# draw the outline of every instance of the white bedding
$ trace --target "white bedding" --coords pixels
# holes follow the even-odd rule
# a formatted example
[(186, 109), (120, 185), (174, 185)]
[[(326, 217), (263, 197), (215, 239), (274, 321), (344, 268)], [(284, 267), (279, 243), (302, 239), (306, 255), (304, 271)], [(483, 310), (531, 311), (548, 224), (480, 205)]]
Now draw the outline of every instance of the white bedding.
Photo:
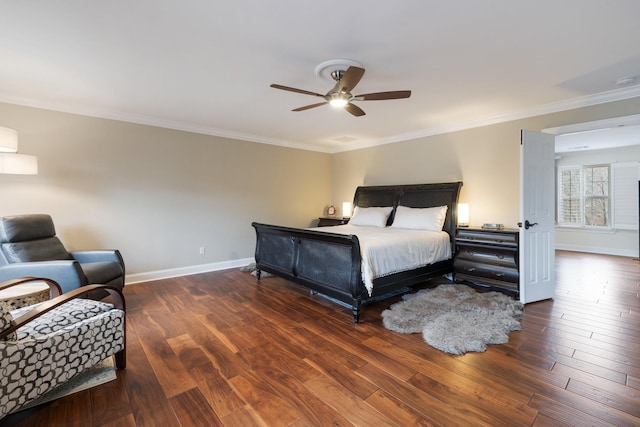
[(335, 226), (322, 230), (334, 233), (356, 235), (360, 243), (362, 262), (361, 268), (363, 281), (370, 297), (373, 289), (373, 280), (387, 275), (416, 268), (451, 258), (451, 247), (449, 234), (443, 231), (438, 231), (403, 229), (388, 227), (376, 227), (348, 225)]

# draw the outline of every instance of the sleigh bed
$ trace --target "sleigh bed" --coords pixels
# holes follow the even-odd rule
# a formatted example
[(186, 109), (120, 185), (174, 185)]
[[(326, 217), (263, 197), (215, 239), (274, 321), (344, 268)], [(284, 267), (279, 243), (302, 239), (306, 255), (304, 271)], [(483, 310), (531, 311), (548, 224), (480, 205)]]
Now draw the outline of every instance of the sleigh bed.
[[(355, 323), (358, 323), (361, 307), (369, 302), (407, 290), (410, 286), (422, 283), (431, 278), (451, 273), (455, 251), (455, 231), (457, 224), (456, 210), (461, 182), (444, 183), (379, 186), (361, 186), (356, 189), (353, 202), (356, 209), (352, 222), (363, 213), (374, 211), (387, 207), (390, 212), (385, 224), (381, 224), (380, 231), (391, 233), (400, 226), (401, 219), (407, 218), (406, 213), (429, 211), (444, 206), (442, 227), (448, 251), (444, 258), (402, 271), (395, 271), (375, 277), (363, 277), (368, 275), (363, 263), (360, 238), (356, 234), (357, 226), (344, 226), (303, 229), (256, 223), (251, 223), (256, 232), (255, 260), (259, 280), (261, 271), (265, 271), (292, 281), (338, 301), (351, 308)], [(435, 208), (429, 210), (415, 208)], [(394, 227), (397, 214), (398, 218)]]

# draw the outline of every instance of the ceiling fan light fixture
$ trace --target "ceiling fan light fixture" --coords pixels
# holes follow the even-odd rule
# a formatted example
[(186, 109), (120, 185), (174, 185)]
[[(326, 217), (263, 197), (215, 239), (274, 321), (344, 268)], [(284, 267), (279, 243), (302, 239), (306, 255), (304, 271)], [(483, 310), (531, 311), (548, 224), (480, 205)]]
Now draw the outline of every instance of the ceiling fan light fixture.
[(324, 97), (328, 101), (330, 105), (336, 108), (342, 108), (346, 106), (349, 102), (351, 95), (346, 93), (338, 92), (330, 92)]
[(335, 107), (336, 108), (342, 108), (347, 105), (348, 101), (346, 99), (340, 98), (334, 98), (329, 102), (331, 106)]

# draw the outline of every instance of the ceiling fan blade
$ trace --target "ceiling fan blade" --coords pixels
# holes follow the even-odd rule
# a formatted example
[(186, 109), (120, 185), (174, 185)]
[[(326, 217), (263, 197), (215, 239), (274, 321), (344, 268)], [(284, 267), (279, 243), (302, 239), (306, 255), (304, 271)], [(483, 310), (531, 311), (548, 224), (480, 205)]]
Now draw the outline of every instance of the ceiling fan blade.
[(323, 102), (321, 103), (313, 104), (297, 108), (292, 110), (293, 111), (302, 111), (313, 108), (321, 106), (326, 104), (328, 102)]
[(353, 89), (359, 82), (364, 74), (365, 70), (363, 68), (352, 66), (350, 66), (341, 78), (339, 82), (338, 88), (339, 92), (346, 93), (350, 93)]
[(344, 109), (348, 111), (351, 114), (357, 117), (366, 115), (365, 114), (365, 113), (362, 109), (355, 105), (351, 103), (349, 103), (344, 106)]
[(398, 99), (409, 98), (411, 94), (411, 90), (407, 90), (403, 91), (397, 91), (381, 92), (373, 93), (358, 95), (354, 97), (358, 100), (385, 100)]
[(324, 97), (324, 95), (313, 92), (295, 88), (285, 86), (276, 84), (271, 84), (270, 87), (283, 90), (299, 93), (304, 94), (321, 97)]

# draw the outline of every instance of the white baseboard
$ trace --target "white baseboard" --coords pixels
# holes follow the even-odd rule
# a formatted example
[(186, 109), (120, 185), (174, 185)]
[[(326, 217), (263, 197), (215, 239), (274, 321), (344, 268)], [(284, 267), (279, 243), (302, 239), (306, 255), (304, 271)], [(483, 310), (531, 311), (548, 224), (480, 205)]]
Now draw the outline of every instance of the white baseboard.
[[(125, 280), (125, 285), (189, 275), (235, 268), (239, 268), (255, 262), (254, 258), (241, 259), (228, 261), (169, 269), (126, 275)], [(621, 250), (609, 248), (593, 247), (589, 247), (574, 245), (568, 245), (563, 244), (555, 246), (557, 250), (562, 250), (610, 255), (630, 257), (638, 257), (638, 253), (630, 250)]]
[(594, 247), (582, 246), (576, 245), (556, 244), (556, 250), (563, 250), (599, 254), (619, 256), (630, 257), (638, 257), (638, 252), (633, 250), (625, 249)]
[(178, 268), (126, 275), (125, 280), (125, 285), (169, 278), (209, 272), (242, 267), (254, 262), (256, 261), (252, 258), (241, 259), (214, 263), (183, 267)]

